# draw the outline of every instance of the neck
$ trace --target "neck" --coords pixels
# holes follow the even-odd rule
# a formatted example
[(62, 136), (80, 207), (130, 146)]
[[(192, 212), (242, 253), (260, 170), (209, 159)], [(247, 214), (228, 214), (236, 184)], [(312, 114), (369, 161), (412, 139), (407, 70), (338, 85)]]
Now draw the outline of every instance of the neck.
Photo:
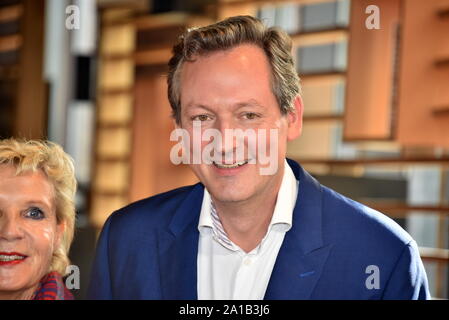
[(221, 202), (214, 199), (213, 200), (222, 224), (230, 240), (246, 252), (249, 252), (257, 247), (267, 232), (276, 205), (277, 197), (282, 182), (283, 174), (283, 169), (272, 183), (270, 183), (266, 189), (254, 196), (246, 200), (235, 202)]
[(35, 286), (30, 288), (26, 288), (21, 290), (13, 291), (0, 291), (0, 300), (32, 300), (35, 292), (37, 290), (38, 286), (38, 285)]

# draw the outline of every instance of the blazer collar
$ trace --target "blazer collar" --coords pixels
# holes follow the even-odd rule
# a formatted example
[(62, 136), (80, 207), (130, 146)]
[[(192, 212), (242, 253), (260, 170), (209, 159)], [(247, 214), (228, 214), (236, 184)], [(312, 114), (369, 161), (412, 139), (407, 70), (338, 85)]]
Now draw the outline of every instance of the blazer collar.
[(320, 183), (308, 173), (297, 163), (289, 159), (288, 162), (294, 173), (296, 178), (299, 182), (297, 199), (293, 214), (293, 224), (291, 233), (295, 238), (303, 254), (306, 254), (318, 248), (322, 247), (323, 243), (322, 232), (322, 189)]
[(202, 184), (196, 184), (190, 192), (181, 203), (174, 214), (168, 229), (158, 233), (158, 251), (161, 293), (162, 299), (179, 300), (197, 300), (197, 261), (199, 233), (197, 228), (201, 206), (204, 188)]
[(293, 214), (293, 223), (292, 227), (286, 234), (284, 240), (277, 257), (265, 296), (265, 299), (309, 299), (320, 277), (331, 249), (332, 245), (324, 245), (322, 234), (322, 190), (321, 185), (294, 161), (287, 160), (299, 182), (297, 202)]
[(174, 214), (170, 223), (169, 228), (170, 232), (175, 236), (181, 235), (186, 228), (190, 228), (193, 223), (195, 228), (197, 227), (204, 193), (204, 186), (200, 183), (195, 184), (190, 192), (180, 204)]

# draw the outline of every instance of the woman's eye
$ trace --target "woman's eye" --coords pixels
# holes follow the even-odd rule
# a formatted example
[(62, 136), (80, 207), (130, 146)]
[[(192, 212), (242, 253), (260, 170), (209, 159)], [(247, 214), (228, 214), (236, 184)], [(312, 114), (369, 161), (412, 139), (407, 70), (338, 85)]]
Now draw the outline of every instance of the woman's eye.
[(36, 207), (31, 207), (33, 208), (28, 209), (25, 215), (30, 218), (36, 220), (40, 220), (44, 218), (44, 212), (40, 209)]
[(200, 115), (194, 116), (192, 118), (193, 121), (207, 121), (209, 118), (209, 116), (204, 114)]

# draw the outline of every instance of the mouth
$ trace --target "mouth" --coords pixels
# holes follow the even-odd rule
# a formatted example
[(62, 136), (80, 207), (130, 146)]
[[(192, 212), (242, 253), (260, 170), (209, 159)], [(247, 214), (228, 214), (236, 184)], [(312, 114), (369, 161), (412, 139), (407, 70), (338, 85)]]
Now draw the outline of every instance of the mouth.
[(14, 252), (0, 252), (0, 266), (7, 265), (12, 265), (20, 263), (24, 261), (27, 257), (27, 256), (20, 253)]
[(236, 162), (232, 164), (227, 164), (221, 163), (221, 164), (214, 162), (213, 163), (214, 166), (220, 169), (232, 169), (240, 167), (248, 163), (248, 160), (244, 160), (246, 161)]

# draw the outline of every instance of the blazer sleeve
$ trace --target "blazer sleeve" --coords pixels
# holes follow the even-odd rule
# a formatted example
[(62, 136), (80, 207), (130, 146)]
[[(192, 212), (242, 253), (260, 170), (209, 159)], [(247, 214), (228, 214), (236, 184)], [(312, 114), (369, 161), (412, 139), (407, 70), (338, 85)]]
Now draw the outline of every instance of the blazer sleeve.
[(430, 299), (430, 295), (428, 287), (428, 281), (416, 242), (412, 240), (404, 248), (386, 284), (383, 296), (383, 299), (388, 300), (426, 300)]
[(109, 233), (111, 221), (111, 215), (105, 223), (101, 232), (99, 239), (97, 243), (96, 253), (93, 264), (91, 273), (90, 282), (87, 295), (87, 299), (98, 300), (108, 300), (113, 299), (112, 295), (110, 274), (108, 245), (109, 241)]

